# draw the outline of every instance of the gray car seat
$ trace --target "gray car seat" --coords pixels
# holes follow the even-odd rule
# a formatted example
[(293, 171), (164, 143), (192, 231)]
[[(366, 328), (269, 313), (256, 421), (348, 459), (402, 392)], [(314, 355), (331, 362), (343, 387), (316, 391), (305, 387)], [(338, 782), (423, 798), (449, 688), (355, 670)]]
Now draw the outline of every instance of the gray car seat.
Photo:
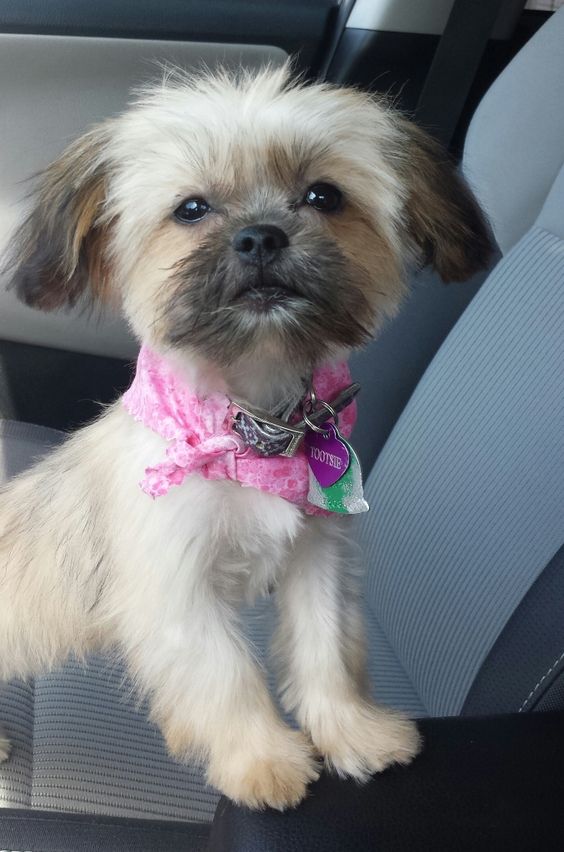
[[(376, 698), (418, 716), (564, 708), (564, 549), (564, 333), (564, 9), (529, 42), (486, 95), (469, 130), (464, 168), (487, 210), (504, 255), (438, 351), (398, 421), (368, 477), (367, 489), (372, 511), (357, 524), (366, 562), (366, 602), (371, 674)], [(85, 668), (73, 662), (28, 684), (0, 685), (0, 714), (15, 745), (12, 759), (0, 769), (1, 805), (119, 815), (207, 821), (211, 818), (218, 796), (204, 785), (197, 768), (176, 765), (166, 755), (159, 735), (130, 699), (122, 674), (110, 661), (94, 657)], [(0, 434), (5, 475), (12, 474), (59, 439), (58, 433), (6, 422)], [(270, 602), (266, 601), (249, 614), (249, 633), (263, 654), (272, 621)], [(378, 344), (354, 363), (366, 389), (368, 409), (376, 403), (370, 393), (379, 364)], [(362, 439), (369, 454), (370, 419), (364, 421)]]

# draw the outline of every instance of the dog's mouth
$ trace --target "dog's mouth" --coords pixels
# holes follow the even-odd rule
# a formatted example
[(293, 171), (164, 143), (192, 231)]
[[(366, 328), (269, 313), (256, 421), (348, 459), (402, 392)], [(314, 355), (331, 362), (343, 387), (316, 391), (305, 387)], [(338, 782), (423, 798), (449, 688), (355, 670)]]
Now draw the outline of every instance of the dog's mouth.
[(177, 288), (168, 301), (168, 341), (175, 346), (188, 346), (221, 366), (228, 367), (245, 352), (277, 353), (276, 357), (298, 357), (301, 363), (317, 363), (324, 353), (336, 347), (353, 348), (368, 340), (373, 317), (372, 309), (363, 293), (349, 262), (333, 245), (324, 244), (280, 263), (272, 263), (263, 268), (243, 268), (242, 264), (231, 262), (212, 243), (195, 256), (190, 256), (180, 265), (176, 276)]
[(265, 313), (274, 310), (278, 307), (286, 307), (304, 300), (304, 296), (291, 286), (284, 283), (261, 283), (249, 285), (242, 288), (235, 299), (235, 303), (255, 313)]

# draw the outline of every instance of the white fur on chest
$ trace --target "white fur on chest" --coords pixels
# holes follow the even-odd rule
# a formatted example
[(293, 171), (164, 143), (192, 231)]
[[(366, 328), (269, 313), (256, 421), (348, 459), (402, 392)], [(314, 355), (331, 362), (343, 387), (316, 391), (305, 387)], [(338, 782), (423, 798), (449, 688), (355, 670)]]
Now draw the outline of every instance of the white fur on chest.
[[(178, 486), (173, 486), (166, 495), (153, 499), (138, 487), (146, 468), (165, 459), (167, 443), (152, 431), (137, 423), (121, 408), (111, 415), (116, 429), (111, 440), (121, 443), (121, 450), (114, 446), (113, 480), (118, 488), (115, 503), (119, 513), (126, 512), (129, 518), (119, 518), (116, 527), (116, 563), (132, 581), (136, 573), (134, 565), (150, 563), (159, 579), (158, 585), (170, 600), (168, 584), (174, 584), (180, 597), (186, 600), (208, 588), (228, 599), (252, 601), (256, 596), (264, 593), (277, 581), (288, 562), (293, 545), (304, 523), (303, 513), (295, 506), (279, 497), (228, 481), (211, 481), (196, 473), (189, 476)], [(138, 572), (135, 582), (141, 582), (145, 572)]]

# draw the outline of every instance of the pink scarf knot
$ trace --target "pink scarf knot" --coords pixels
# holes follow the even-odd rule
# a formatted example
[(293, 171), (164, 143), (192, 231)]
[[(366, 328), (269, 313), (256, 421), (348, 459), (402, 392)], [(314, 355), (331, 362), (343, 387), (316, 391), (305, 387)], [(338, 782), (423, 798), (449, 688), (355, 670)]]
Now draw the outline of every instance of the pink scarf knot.
[[(251, 450), (232, 429), (232, 403), (226, 395), (217, 392), (200, 398), (173, 369), (166, 359), (144, 346), (139, 353), (135, 378), (123, 398), (124, 407), (133, 417), (169, 442), (164, 460), (145, 469), (145, 476), (140, 485), (144, 492), (155, 498), (165, 495), (172, 485), (180, 485), (187, 475), (197, 473), (208, 479), (227, 479), (277, 495), (296, 504), (307, 513), (326, 515), (325, 511), (308, 503), (309, 467), (302, 446), (292, 458), (279, 456), (263, 457)], [(329, 400), (351, 383), (350, 374), (346, 363), (321, 366), (314, 374), (313, 385), (319, 398)], [(339, 428), (344, 436), (349, 437), (356, 418), (356, 406), (353, 401), (339, 416)]]

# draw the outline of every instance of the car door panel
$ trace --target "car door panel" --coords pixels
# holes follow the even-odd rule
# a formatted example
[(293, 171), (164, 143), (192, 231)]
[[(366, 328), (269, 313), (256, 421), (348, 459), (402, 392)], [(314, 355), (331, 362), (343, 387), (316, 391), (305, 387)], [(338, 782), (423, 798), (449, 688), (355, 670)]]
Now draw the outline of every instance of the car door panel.
[(94, 37), (113, 37), (274, 45), (290, 53), (299, 53), (302, 67), (315, 70), (337, 16), (339, 5), (338, 0), (225, 0), (121, 0), (48, 0), (0, 0), (0, 32), (51, 34)]

